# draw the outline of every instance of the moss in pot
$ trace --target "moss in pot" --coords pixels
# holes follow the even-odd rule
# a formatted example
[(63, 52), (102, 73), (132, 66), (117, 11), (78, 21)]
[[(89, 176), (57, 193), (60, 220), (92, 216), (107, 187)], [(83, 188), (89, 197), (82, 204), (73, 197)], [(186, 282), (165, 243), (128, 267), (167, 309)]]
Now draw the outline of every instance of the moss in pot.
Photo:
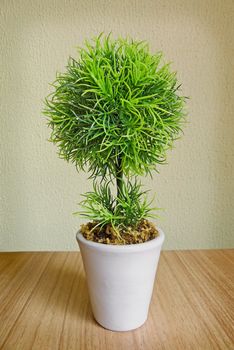
[[(52, 129), (51, 141), (58, 146), (60, 157), (75, 164), (77, 170), (87, 170), (93, 182), (93, 191), (84, 194), (84, 199), (81, 203), (82, 208), (78, 213), (90, 221), (82, 226), (77, 237), (80, 247), (87, 276), (91, 302), (96, 320), (105, 327), (114, 330), (129, 330), (140, 326), (146, 320), (157, 265), (164, 234), (150, 220), (155, 217), (155, 209), (147, 199), (147, 194), (137, 177), (152, 174), (159, 164), (165, 163), (167, 150), (171, 148), (174, 140), (180, 136), (185, 115), (184, 110), (185, 97), (181, 96), (175, 72), (171, 71), (170, 64), (163, 63), (163, 54), (159, 52), (155, 54), (150, 53), (147, 43), (121, 38), (116, 40), (102, 34), (90, 42), (85, 42), (85, 48), (79, 48), (79, 59), (69, 58), (66, 73), (58, 74), (53, 84), (54, 90), (46, 100), (45, 114)], [(146, 274), (141, 269), (143, 265), (150, 272), (146, 282)], [(123, 291), (124, 299), (121, 304), (121, 292), (117, 292), (120, 285)], [(138, 316), (135, 310), (141, 302), (143, 304)], [(132, 266), (128, 269), (129, 263), (135, 265), (137, 273), (132, 270)], [(146, 286), (144, 291), (139, 286), (142, 282)], [(146, 301), (142, 301), (142, 294), (146, 295)], [(137, 292), (130, 290), (134, 284)], [(105, 300), (100, 299), (105, 292)], [(132, 301), (128, 298), (127, 293), (132, 297)], [(129, 300), (126, 307), (126, 298)]]

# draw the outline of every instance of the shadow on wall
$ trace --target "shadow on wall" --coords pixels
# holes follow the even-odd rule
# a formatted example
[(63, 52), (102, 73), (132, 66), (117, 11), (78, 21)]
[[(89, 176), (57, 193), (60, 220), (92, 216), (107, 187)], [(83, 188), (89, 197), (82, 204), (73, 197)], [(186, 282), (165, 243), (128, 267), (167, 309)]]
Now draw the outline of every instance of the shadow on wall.
[[(53, 209), (63, 195), (58, 192), (62, 189), (67, 195), (67, 201), (72, 201), (73, 185), (77, 180), (71, 183), (62, 180), (63, 187), (61, 187), (61, 176), (67, 176), (62, 164), (58, 170), (57, 163), (51, 164), (45, 140), (47, 136), (44, 123), (40, 118), (42, 106), (41, 99), (46, 95), (45, 86), (48, 81), (53, 81), (54, 77), (48, 67), (55, 67), (65, 62), (67, 58), (66, 52), (77, 42), (100, 32), (113, 30), (114, 35), (131, 35), (137, 38), (150, 36), (152, 44), (160, 32), (160, 25), (167, 26), (170, 30), (165, 34), (164, 42), (159, 42), (166, 50), (171, 51), (165, 42), (166, 37), (170, 46), (173, 39), (173, 25), (182, 21), (188, 25), (205, 26), (216, 47), (216, 57), (207, 59), (214, 60), (218, 69), (212, 85), (213, 91), (207, 91), (207, 98), (212, 94), (220, 100), (218, 113), (220, 119), (214, 118), (215, 125), (211, 144), (207, 145), (208, 149), (215, 149), (216, 158), (212, 160), (212, 171), (209, 176), (216, 186), (210, 200), (210, 206), (215, 214), (207, 218), (207, 227), (211, 226), (210, 232), (213, 232), (220, 246), (227, 246), (234, 243), (225, 239), (225, 229), (234, 227), (232, 208), (231, 202), (233, 198), (233, 178), (230, 172), (233, 168), (230, 151), (233, 147), (233, 136), (232, 115), (234, 108), (231, 96), (234, 73), (232, 57), (233, 45), (233, 37), (229, 37), (234, 27), (230, 16), (233, 8), (232, 2), (206, 1), (189, 2), (185, 1), (145, 1), (114, 2), (108, 1), (86, 1), (81, 3), (74, 0), (68, 3), (61, 1), (54, 7), (54, 1), (33, 1), (29, 7), (27, 0), (19, 4), (14, 0), (11, 5), (5, 4), (3, 16), (7, 25), (6, 30), (9, 34), (3, 37), (3, 45), (6, 49), (3, 59), (4, 67), (8, 67), (2, 80), (7, 82), (2, 91), (4, 101), (1, 134), (4, 172), (2, 181), (2, 202), (3, 218), (1, 230), (7, 235), (2, 237), (2, 246), (25, 249), (28, 245), (35, 248), (35, 238), (40, 236), (42, 230), (49, 233), (58, 218), (63, 211), (63, 206), (57, 214)], [(208, 245), (212, 245), (214, 235), (201, 232), (202, 237), (207, 234)], [(45, 58), (42, 54), (48, 44), (47, 40), (53, 45)], [(64, 28), (64, 36), (58, 37), (55, 30), (60, 27)], [(226, 16), (225, 24), (221, 27), (217, 27), (221, 16)], [(35, 80), (33, 66), (35, 58), (37, 67), (37, 75)], [(197, 154), (197, 159), (193, 160), (199, 167), (199, 159), (201, 155)], [(38, 37), (35, 28), (39, 29), (42, 36)], [(55, 220), (52, 225), (49, 221), (54, 214)], [(184, 47), (184, 54), (191, 47)], [(67, 41), (66, 33), (72, 34)], [(57, 60), (62, 50), (64, 54)], [(193, 98), (193, 90), (188, 93)], [(200, 103), (194, 99), (193, 105)], [(191, 117), (191, 128), (194, 122)], [(48, 208), (51, 214), (48, 218)], [(200, 71), (201, 76), (206, 72)], [(57, 177), (60, 170), (62, 175)], [(76, 39), (79, 31), (79, 40)], [(35, 234), (31, 236), (33, 229)]]

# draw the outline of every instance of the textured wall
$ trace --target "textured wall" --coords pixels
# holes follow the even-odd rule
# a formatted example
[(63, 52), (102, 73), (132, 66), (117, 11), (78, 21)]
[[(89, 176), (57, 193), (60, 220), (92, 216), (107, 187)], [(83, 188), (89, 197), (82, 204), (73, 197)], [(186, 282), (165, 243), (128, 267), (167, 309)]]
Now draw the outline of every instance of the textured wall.
[(234, 227), (233, 199), (234, 187), (233, 118), (234, 104), (233, 93), (234, 87), (233, 40), (234, 2), (230, 0), (182, 0), (160, 1), (146, 0), (110, 1), (20, 0), (1, 0), (0, 11), (1, 34), (0, 55), (2, 62), (1, 77), (0, 148), (1, 170), (0, 176), (1, 196), (0, 250), (65, 250), (76, 249), (75, 233), (81, 221), (70, 213), (77, 210), (80, 194), (90, 188), (86, 173), (77, 174), (74, 167), (57, 158), (56, 147), (45, 140), (50, 136), (45, 121), (41, 115), (42, 101), (50, 90), (48, 84), (54, 80), (56, 71), (62, 71), (69, 55), (76, 55), (76, 46), (82, 45), (83, 40), (104, 31), (112, 31), (114, 36), (129, 35), (135, 38), (148, 40), (153, 50), (164, 50), (167, 59), (174, 62), (173, 66), (183, 84), (183, 92), (191, 97), (188, 106), (190, 116), (184, 137), (174, 145), (176, 149), (169, 153), (168, 164), (160, 168), (160, 174), (144, 181), (157, 195), (156, 205), (165, 208), (158, 222), (167, 235), (164, 248), (170, 249), (231, 247), (234, 243), (233, 231)]

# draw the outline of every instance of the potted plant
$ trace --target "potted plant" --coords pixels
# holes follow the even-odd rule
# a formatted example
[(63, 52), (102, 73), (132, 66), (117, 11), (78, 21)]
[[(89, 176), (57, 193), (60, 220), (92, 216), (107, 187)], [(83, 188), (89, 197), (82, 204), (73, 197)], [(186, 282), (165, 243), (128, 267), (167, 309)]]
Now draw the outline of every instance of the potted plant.
[(151, 174), (158, 164), (165, 163), (167, 150), (171, 147), (173, 142), (180, 134), (185, 115), (183, 110), (185, 97), (181, 96), (178, 91), (179, 87), (175, 73), (170, 71), (170, 65), (163, 63), (163, 53), (150, 54), (147, 43), (121, 38), (114, 40), (107, 36), (100, 35), (91, 42), (86, 42), (85, 48), (79, 49), (79, 59), (69, 58), (66, 73), (57, 75), (53, 91), (46, 100), (45, 114), (52, 129), (51, 141), (58, 145), (60, 157), (75, 164), (78, 170), (87, 170), (93, 180), (93, 191), (85, 194), (80, 214), (88, 218), (89, 222), (82, 226), (77, 236), (87, 277), (90, 298), (95, 319), (105, 328), (118, 331), (124, 331), (140, 327), (147, 318), (160, 251), (164, 240), (164, 232), (147, 219), (155, 217), (154, 210), (146, 198), (146, 194), (137, 176)]

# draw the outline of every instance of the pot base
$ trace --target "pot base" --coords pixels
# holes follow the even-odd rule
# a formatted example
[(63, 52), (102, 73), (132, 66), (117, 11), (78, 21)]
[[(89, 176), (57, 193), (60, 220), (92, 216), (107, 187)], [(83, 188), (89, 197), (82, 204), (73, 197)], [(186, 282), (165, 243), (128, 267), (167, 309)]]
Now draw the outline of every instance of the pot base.
[(99, 325), (107, 330), (115, 332), (126, 332), (135, 330), (142, 327), (146, 323), (147, 319), (147, 316), (143, 322), (136, 324), (136, 325), (129, 328), (130, 327), (125, 327), (121, 326), (113, 327), (109, 324), (107, 324), (107, 325), (100, 322), (94, 317), (95, 320), (98, 324)]

